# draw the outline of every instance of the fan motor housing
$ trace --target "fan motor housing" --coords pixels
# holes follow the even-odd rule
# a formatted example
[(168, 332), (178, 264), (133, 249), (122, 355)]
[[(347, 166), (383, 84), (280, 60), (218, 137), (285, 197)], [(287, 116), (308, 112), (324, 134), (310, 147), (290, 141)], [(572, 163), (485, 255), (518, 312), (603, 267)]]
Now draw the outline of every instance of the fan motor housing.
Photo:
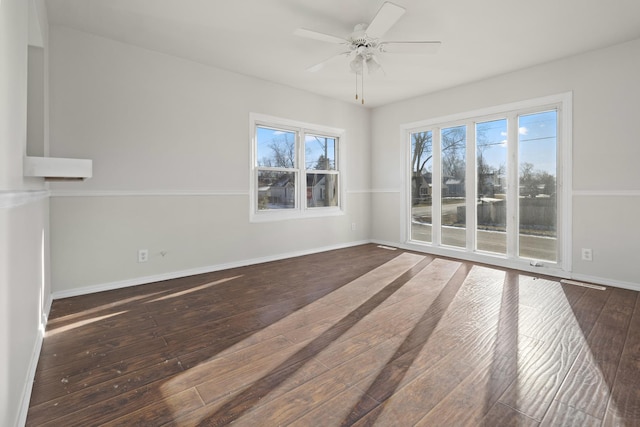
[(352, 49), (356, 50), (356, 49), (361, 47), (370, 48), (375, 48), (377, 45), (377, 40), (369, 37), (366, 34), (366, 29), (368, 28), (368, 24), (362, 23), (355, 26), (354, 31), (349, 38), (352, 45)]

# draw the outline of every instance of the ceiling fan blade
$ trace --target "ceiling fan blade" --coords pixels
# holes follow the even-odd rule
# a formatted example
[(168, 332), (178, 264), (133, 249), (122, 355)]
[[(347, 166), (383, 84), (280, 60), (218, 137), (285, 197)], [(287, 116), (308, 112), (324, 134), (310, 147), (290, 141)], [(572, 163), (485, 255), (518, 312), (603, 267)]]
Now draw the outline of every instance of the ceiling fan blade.
[(311, 72), (315, 72), (319, 71), (326, 66), (326, 65), (343, 56), (347, 56), (352, 52), (346, 51), (348, 52), (342, 52), (336, 55), (334, 55), (328, 58), (323, 61), (312, 66), (307, 68), (306, 71)]
[(386, 53), (415, 54), (432, 54), (437, 52), (441, 45), (441, 41), (390, 41), (386, 42), (383, 42), (378, 45), (381, 52)]
[(344, 44), (349, 43), (344, 39), (339, 37), (318, 32), (302, 28), (299, 28), (294, 31), (294, 35), (321, 41), (337, 44)]
[(400, 18), (405, 13), (405, 9), (399, 6), (389, 2), (385, 2), (379, 10), (367, 28), (366, 32), (367, 36), (377, 39), (381, 38)]

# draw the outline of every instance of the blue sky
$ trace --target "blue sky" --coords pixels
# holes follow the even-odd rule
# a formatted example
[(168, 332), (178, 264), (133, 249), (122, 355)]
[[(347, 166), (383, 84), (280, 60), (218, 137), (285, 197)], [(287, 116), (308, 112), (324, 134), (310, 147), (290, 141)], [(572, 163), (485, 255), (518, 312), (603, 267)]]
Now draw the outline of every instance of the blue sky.
[[(545, 112), (520, 116), (518, 123), (519, 157), (519, 164), (526, 162), (534, 164), (534, 170), (545, 171), (555, 176), (556, 172), (557, 118), (556, 110)], [(507, 119), (478, 123), (478, 130), (482, 132), (484, 138), (483, 143), (488, 144), (483, 153), (485, 161), (490, 165), (497, 168), (502, 164), (506, 165), (507, 153)]]
[[(320, 157), (325, 155), (325, 150), (326, 148), (326, 154), (332, 167), (335, 167), (335, 138), (321, 137), (316, 137), (312, 135), (306, 135), (305, 142), (305, 158), (306, 168), (315, 168), (317, 161)], [(326, 139), (327, 143), (325, 148), (325, 140)]]
[[(321, 155), (325, 155), (325, 151), (332, 167), (335, 168), (336, 154), (336, 139), (329, 137), (311, 135), (307, 134), (305, 138), (305, 163), (307, 168), (315, 168), (317, 162)], [(296, 133), (292, 131), (287, 131), (258, 126), (257, 129), (257, 160), (259, 165), (262, 164), (263, 159), (273, 157), (273, 151), (271, 146), (274, 142), (279, 145), (284, 143), (285, 140), (291, 142), (295, 141)], [(325, 145), (325, 137), (327, 142)]]
[(274, 142), (279, 143), (285, 141), (285, 139), (289, 141), (295, 141), (295, 132), (268, 128), (264, 127), (257, 127), (257, 158), (258, 166), (262, 164), (263, 159), (273, 157), (273, 151), (270, 145)]
[(542, 170), (556, 176), (557, 148), (557, 112), (554, 110), (525, 116), (520, 116), (519, 121), (519, 163), (526, 162), (531, 163), (535, 165), (534, 170)]

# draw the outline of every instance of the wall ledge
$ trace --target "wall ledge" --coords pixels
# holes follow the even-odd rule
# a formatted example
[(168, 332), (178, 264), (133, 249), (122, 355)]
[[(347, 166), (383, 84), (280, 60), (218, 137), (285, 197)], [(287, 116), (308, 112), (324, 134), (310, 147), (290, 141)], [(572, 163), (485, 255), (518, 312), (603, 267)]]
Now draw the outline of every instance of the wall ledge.
[(92, 177), (92, 160), (86, 159), (54, 158), (56, 157), (35, 157), (25, 156), (23, 162), (23, 175), (26, 177), (41, 177), (47, 180), (83, 180)]

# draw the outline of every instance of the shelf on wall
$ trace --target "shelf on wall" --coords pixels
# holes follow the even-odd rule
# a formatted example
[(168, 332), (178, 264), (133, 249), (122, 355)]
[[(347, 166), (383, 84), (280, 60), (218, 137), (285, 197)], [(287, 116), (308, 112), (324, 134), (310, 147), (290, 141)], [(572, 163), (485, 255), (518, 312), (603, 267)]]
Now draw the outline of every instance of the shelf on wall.
[(92, 177), (92, 160), (86, 159), (57, 158), (51, 157), (38, 157), (24, 156), (23, 175), (29, 177), (41, 177), (48, 181), (84, 180)]

